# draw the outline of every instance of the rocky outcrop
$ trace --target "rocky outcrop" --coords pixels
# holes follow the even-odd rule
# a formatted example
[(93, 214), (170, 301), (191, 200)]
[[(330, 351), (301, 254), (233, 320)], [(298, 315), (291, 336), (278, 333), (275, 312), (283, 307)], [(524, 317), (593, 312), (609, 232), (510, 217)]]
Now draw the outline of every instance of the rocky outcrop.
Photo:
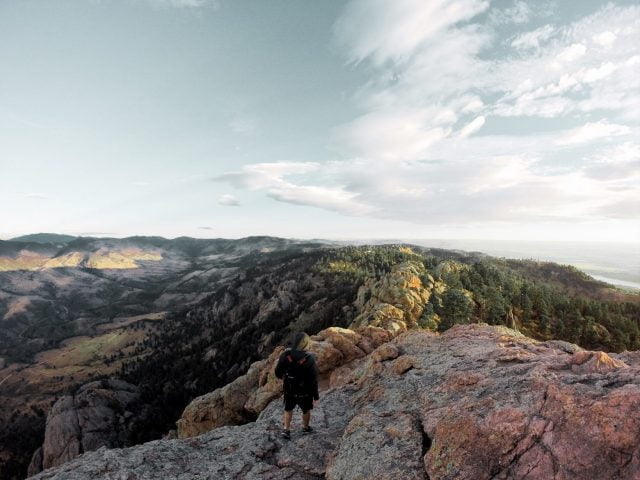
[[(427, 286), (433, 289), (434, 281), (426, 272), (421, 263), (408, 262), (393, 266), (391, 271), (380, 279), (368, 281), (358, 292), (355, 307), (361, 312), (348, 329), (336, 327), (330, 327), (313, 336), (308, 350), (315, 355), (320, 374), (328, 377), (329, 372), (356, 359), (362, 358), (384, 343), (410, 328), (415, 327), (431, 292), (423, 284), (421, 278), (427, 279)], [(224, 387), (197, 398), (187, 406), (177, 424), (179, 438), (194, 436), (224, 425), (236, 425), (252, 420), (275, 398), (281, 395), (282, 383), (274, 376), (274, 367), (284, 347), (277, 347), (266, 360), (253, 363), (247, 373)]]
[(393, 267), (390, 273), (384, 276), (379, 280), (371, 280), (360, 288), (356, 303), (361, 309), (361, 313), (353, 322), (351, 326), (356, 327), (366, 325), (380, 327), (393, 332), (400, 332), (416, 326), (433, 289), (437, 282), (428, 274), (421, 263), (415, 262), (405, 262)]
[[(187, 406), (177, 424), (179, 437), (184, 438), (194, 436), (224, 425), (237, 425), (252, 420), (274, 399), (282, 395), (282, 383), (274, 374), (275, 365), (284, 347), (278, 347), (267, 359), (252, 364), (248, 372), (223, 388), (197, 398)], [(371, 353), (374, 349), (392, 338), (392, 333), (376, 327), (359, 327), (357, 331), (336, 327), (330, 327), (311, 337), (309, 351), (315, 355), (321, 376), (327, 378), (331, 372), (340, 366)]]
[(240, 426), (224, 426), (193, 438), (157, 441), (127, 449), (115, 450), (100, 449), (35, 477), (39, 479), (69, 480), (178, 478), (261, 479), (437, 479), (632, 480), (640, 479), (640, 360), (635, 354), (607, 355), (532, 340), (504, 327), (469, 325), (457, 326), (440, 335), (424, 331), (409, 331), (332, 371), (312, 418), (316, 429), (313, 435), (302, 435), (298, 415), (294, 416), (294, 437), (288, 441), (280, 438), (281, 403), (272, 401), (259, 415), (256, 421)]
[(33, 455), (28, 474), (32, 475), (45, 469), (63, 464), (83, 453), (103, 447), (113, 448), (125, 446), (129, 420), (133, 415), (132, 410), (140, 413), (139, 396), (137, 387), (122, 381), (111, 379), (93, 382), (83, 385), (76, 394), (60, 397), (52, 407), (47, 417), (44, 444)]

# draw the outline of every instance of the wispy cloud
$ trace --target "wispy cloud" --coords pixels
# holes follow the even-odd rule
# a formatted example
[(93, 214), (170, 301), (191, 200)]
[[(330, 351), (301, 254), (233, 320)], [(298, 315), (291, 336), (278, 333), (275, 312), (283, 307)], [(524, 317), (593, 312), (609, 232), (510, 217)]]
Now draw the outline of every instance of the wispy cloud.
[(485, 122), (485, 116), (479, 116), (473, 120), (463, 127), (459, 133), (459, 137), (465, 138), (475, 133), (482, 128)]
[(556, 32), (556, 29), (552, 26), (547, 24), (534, 30), (518, 34), (511, 42), (511, 46), (519, 50), (534, 50), (539, 48), (543, 43), (548, 41)]
[(228, 194), (223, 194), (225, 195), (221, 195), (218, 199), (218, 203), (221, 205), (226, 206), (240, 206), (240, 203), (238, 199), (232, 195)]
[(301, 185), (288, 180), (291, 176), (298, 176), (317, 171), (320, 166), (315, 163), (276, 162), (250, 165), (244, 167), (241, 171), (226, 174), (213, 178), (214, 181), (227, 182), (238, 188), (246, 188), (250, 190), (265, 190), (268, 196), (276, 200), (290, 203), (315, 206), (348, 214), (365, 214), (371, 209), (357, 200), (358, 194), (347, 190), (342, 186)]
[(524, 0), (517, 0), (509, 7), (502, 9), (493, 9), (489, 17), (491, 22), (495, 24), (502, 24), (511, 23), (520, 24), (528, 22), (534, 13), (529, 5)]
[(255, 135), (258, 131), (258, 123), (256, 118), (246, 115), (242, 114), (238, 114), (228, 123), (229, 127), (233, 132), (237, 134), (246, 136)]
[(349, 52), (349, 59), (354, 62), (359, 62), (369, 58), (376, 65), (381, 65), (388, 61), (403, 61), (411, 56), (424, 44), (452, 25), (471, 18), (487, 9), (490, 3), (485, 0), (434, 0), (427, 2), (420, 0), (395, 0), (391, 2), (384, 0), (354, 0), (349, 3), (340, 19), (336, 22), (335, 31), (338, 42)]
[(609, 123), (605, 120), (592, 123), (591, 122), (576, 128), (570, 130), (562, 134), (557, 138), (556, 143), (560, 145), (571, 145), (585, 143), (600, 139), (626, 135), (630, 133), (630, 129), (628, 126)]
[[(359, 89), (353, 99), (363, 113), (334, 129), (330, 145), (341, 159), (322, 163), (257, 163), (216, 178), (239, 188), (258, 190), (279, 201), (313, 206), (348, 214), (398, 219), (427, 224), (476, 223), (489, 222), (586, 221), (630, 217), (640, 195), (640, 182), (628, 182), (638, 148), (632, 142), (640, 122), (640, 84), (637, 73), (640, 60), (640, 7), (607, 5), (570, 23), (528, 27), (531, 17), (548, 17), (550, 7), (516, 1), (507, 10), (491, 10), (488, 1), (350, 0), (335, 26), (335, 38), (348, 62), (370, 73), (370, 80)], [(608, 154), (632, 159), (618, 164), (614, 175), (596, 175)], [(612, 151), (612, 138), (623, 143), (623, 150)]]
[(47, 200), (49, 197), (41, 193), (28, 193), (24, 194), (25, 199), (26, 198), (40, 200)]

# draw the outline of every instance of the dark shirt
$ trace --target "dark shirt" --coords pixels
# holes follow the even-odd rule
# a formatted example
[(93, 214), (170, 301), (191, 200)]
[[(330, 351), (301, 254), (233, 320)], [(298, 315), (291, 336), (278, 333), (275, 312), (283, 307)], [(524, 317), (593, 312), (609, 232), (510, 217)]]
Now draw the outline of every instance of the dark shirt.
[[(315, 400), (319, 400), (318, 383), (318, 371), (315, 357), (310, 353), (305, 351), (286, 349), (281, 355), (275, 367), (275, 373), (276, 377), (282, 379), (289, 368), (294, 368), (292, 363), (297, 362), (306, 357), (305, 361), (299, 370), (303, 376), (306, 389), (308, 395), (312, 396)], [(290, 355), (294, 362), (290, 362), (286, 357)]]

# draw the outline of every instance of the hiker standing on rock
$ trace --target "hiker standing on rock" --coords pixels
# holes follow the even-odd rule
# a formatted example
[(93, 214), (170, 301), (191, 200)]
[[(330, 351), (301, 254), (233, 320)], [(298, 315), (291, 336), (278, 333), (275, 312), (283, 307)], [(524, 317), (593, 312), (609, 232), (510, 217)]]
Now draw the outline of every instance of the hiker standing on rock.
[(293, 338), (290, 348), (284, 351), (278, 360), (275, 370), (276, 378), (283, 379), (284, 401), (284, 413), (283, 420), (284, 428), (281, 435), (286, 439), (291, 439), (290, 426), (294, 408), (298, 405), (302, 411), (303, 433), (311, 433), (313, 428), (309, 425), (313, 406), (319, 400), (318, 383), (318, 372), (314, 356), (306, 350), (310, 341), (309, 336), (303, 332), (297, 332)]

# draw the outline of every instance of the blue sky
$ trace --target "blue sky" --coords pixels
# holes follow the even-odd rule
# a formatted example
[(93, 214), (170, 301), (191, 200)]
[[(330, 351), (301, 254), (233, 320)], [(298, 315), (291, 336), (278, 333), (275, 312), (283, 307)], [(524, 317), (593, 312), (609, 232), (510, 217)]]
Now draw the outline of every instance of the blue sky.
[(0, 238), (38, 231), (121, 236), (150, 233), (167, 236), (233, 237), (260, 234), (305, 238), (454, 238), (640, 241), (640, 7), (632, 2), (544, 2), (469, 0), (234, 1), (226, 0), (27, 0), (18, 2), (0, 1), (0, 179)]

